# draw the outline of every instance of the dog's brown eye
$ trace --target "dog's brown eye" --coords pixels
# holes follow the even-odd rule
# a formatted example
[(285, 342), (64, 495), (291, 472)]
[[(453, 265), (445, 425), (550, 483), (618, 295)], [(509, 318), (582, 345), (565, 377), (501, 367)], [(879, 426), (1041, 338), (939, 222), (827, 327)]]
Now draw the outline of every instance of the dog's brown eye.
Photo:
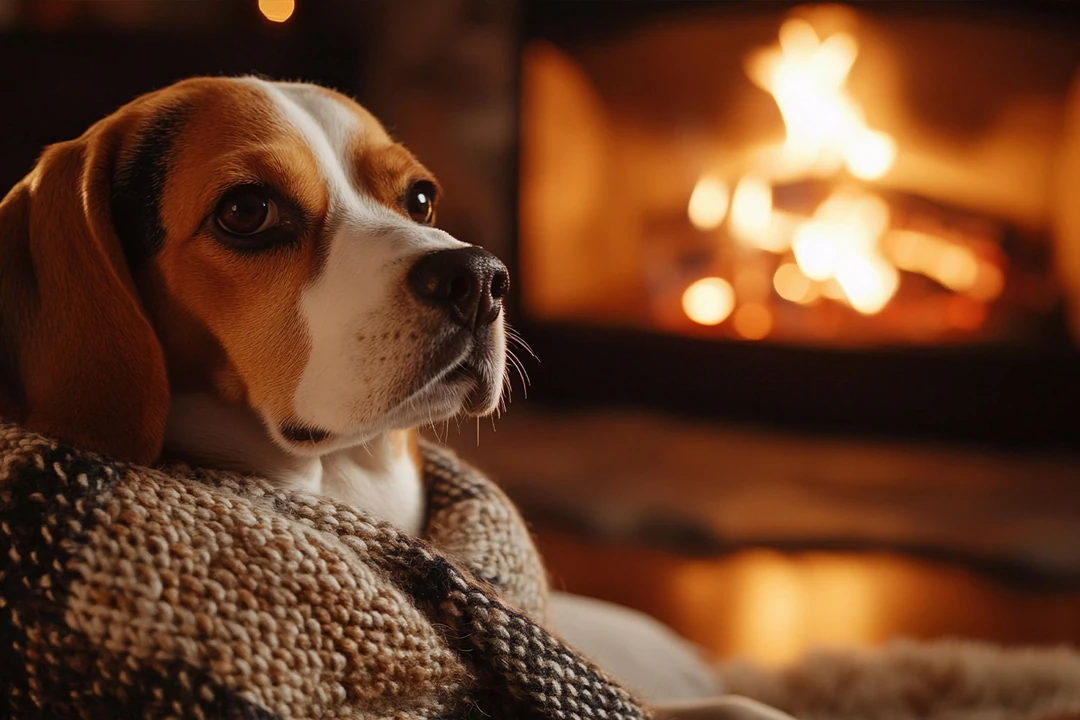
[(239, 188), (228, 193), (222, 200), (216, 212), (216, 219), (221, 228), (232, 235), (247, 236), (256, 234), (276, 226), (279, 220), (277, 204), (266, 193), (257, 188)]
[(404, 204), (406, 211), (411, 219), (420, 224), (430, 225), (434, 222), (436, 189), (434, 183), (425, 180), (416, 182), (410, 186), (404, 198)]

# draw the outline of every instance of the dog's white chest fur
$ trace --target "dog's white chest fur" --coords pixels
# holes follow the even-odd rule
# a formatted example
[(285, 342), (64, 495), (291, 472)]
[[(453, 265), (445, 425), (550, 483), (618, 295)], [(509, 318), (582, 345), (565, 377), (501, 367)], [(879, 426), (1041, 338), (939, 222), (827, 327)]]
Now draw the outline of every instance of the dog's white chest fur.
[(193, 458), (208, 466), (252, 473), (285, 487), (323, 495), (364, 510), (412, 534), (420, 534), (424, 523), (425, 495), (420, 470), (413, 456), (399, 439), (386, 433), (365, 444), (316, 456), (298, 456), (286, 452), (273, 443), (260, 420), (247, 408), (225, 404), (208, 394), (176, 395), (169, 417), (166, 445), (170, 452), (181, 457)]
[(413, 534), (420, 534), (424, 518), (424, 490), (419, 473), (409, 453), (385, 442), (331, 453), (318, 459), (307, 475), (285, 482), (301, 484), (311, 491), (363, 509)]

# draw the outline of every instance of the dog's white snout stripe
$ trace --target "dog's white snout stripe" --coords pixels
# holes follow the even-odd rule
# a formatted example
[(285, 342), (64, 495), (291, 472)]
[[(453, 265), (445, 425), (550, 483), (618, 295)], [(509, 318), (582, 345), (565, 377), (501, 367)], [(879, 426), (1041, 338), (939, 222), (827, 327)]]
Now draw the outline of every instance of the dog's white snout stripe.
[(392, 393), (403, 383), (400, 375), (411, 368), (417, 352), (415, 334), (400, 331), (414, 326), (421, 307), (401, 303), (402, 291), (407, 291), (407, 272), (419, 258), (433, 251), (469, 247), (441, 229), (421, 226), (369, 196), (356, 181), (350, 156), (359, 133), (366, 131), (362, 123), (346, 105), (303, 86), (273, 84), (257, 80), (280, 111), (281, 120), (311, 147), (330, 198), (326, 227), (334, 229), (325, 240), (326, 261), (300, 298), (300, 313), (305, 322), (310, 349), (293, 401), (297, 420), (336, 433), (346, 433), (389, 409)]

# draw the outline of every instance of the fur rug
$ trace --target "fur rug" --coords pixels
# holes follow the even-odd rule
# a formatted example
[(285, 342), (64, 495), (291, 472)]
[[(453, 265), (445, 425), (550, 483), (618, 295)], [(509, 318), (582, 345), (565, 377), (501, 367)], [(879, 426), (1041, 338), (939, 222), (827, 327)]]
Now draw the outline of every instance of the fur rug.
[(773, 671), (744, 663), (731, 663), (721, 670), (729, 692), (744, 695), (789, 712), (801, 720), (1080, 720), (1080, 652), (1072, 648), (1024, 648), (1004, 649), (993, 645), (964, 641), (915, 642), (900, 640), (878, 650), (819, 650), (792, 666)]

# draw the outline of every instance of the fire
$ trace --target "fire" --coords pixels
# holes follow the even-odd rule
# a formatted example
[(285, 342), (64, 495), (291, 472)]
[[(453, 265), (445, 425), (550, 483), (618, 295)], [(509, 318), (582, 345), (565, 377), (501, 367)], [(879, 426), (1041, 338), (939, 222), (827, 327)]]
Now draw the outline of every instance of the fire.
[(295, 0), (259, 0), (258, 5), (260, 12), (269, 20), (276, 23), (282, 23), (286, 21), (293, 15), (295, 8)]
[(854, 255), (845, 258), (838, 269), (835, 277), (853, 308), (864, 314), (875, 314), (881, 311), (895, 293), (899, 283), (899, 276), (896, 269), (878, 256), (872, 255)]
[(712, 176), (706, 176), (701, 179), (696, 186), (691, 196), (688, 208), (688, 217), (693, 225), (700, 230), (711, 230), (720, 226), (724, 220), (728, 207), (728, 189), (722, 180)]
[(998, 297), (1003, 290), (1005, 279), (1002, 270), (993, 264), (982, 262), (979, 266), (979, 271), (976, 277), (975, 283), (968, 291), (968, 295), (975, 299), (988, 302)]
[(812, 280), (803, 273), (796, 263), (785, 263), (778, 268), (773, 278), (773, 284), (778, 296), (790, 302), (806, 304), (818, 298), (820, 294)]
[(751, 245), (759, 244), (767, 235), (772, 217), (772, 189), (768, 183), (758, 178), (744, 177), (736, 186), (733, 198), (731, 229), (733, 235)]
[[(980, 299), (993, 299), (1001, 290), (1000, 283), (988, 279), (1000, 274), (999, 269), (982, 261), (968, 248), (925, 233), (898, 230), (890, 232), (886, 240), (894, 261), (901, 269), (922, 274), (933, 279), (953, 291), (967, 293)], [(990, 287), (980, 286), (980, 278)]]
[(773, 224), (773, 211), (772, 188), (765, 180), (750, 175), (741, 179), (736, 186), (732, 200), (731, 234), (747, 245), (765, 250), (782, 251), (784, 242), (776, 243), (776, 235), (770, 232)]
[(682, 303), (684, 311), (689, 318), (695, 322), (704, 325), (716, 325), (722, 322), (731, 314), (735, 304), (735, 294), (731, 284), (722, 278), (714, 277), (708, 277), (697, 281), (688, 287), (683, 294)]
[(772, 314), (766, 306), (755, 303), (750, 303), (739, 308), (735, 313), (733, 321), (736, 332), (743, 337), (752, 340), (759, 340), (764, 338), (772, 331), (773, 321)]
[(791, 18), (781, 26), (778, 46), (760, 51), (749, 59), (746, 70), (750, 78), (774, 97), (785, 125), (786, 135), (783, 156), (789, 170), (798, 173), (832, 174), (844, 166), (855, 177), (867, 180), (883, 177), (892, 166), (896, 153), (896, 144), (892, 137), (867, 126), (862, 108), (846, 89), (847, 78), (858, 53), (857, 41), (847, 33), (835, 33), (822, 41), (808, 21)]
[(849, 142), (846, 157), (848, 171), (857, 178), (868, 180), (879, 178), (885, 175), (891, 167), (895, 159), (896, 153), (896, 143), (889, 135), (883, 132), (867, 130)]
[[(859, 52), (858, 41), (843, 31), (822, 38), (808, 21), (794, 17), (782, 23), (777, 44), (754, 52), (746, 61), (747, 76), (774, 98), (785, 125), (784, 143), (761, 154), (750, 171), (733, 181), (733, 191), (723, 177), (704, 175), (693, 189), (688, 208), (689, 220), (700, 230), (717, 230), (727, 221), (727, 234), (743, 247), (780, 256), (771, 284), (784, 301), (807, 305), (821, 298), (844, 303), (865, 316), (880, 313), (896, 295), (901, 281), (900, 271), (921, 274), (976, 303), (986, 303), (1002, 292), (1003, 276), (999, 267), (978, 257), (968, 246), (928, 234), (892, 228), (889, 203), (858, 182), (885, 178), (897, 158), (897, 143), (891, 135), (869, 126), (862, 107), (846, 86)], [(774, 317), (759, 295), (748, 294), (718, 278), (706, 278), (693, 283), (683, 294), (683, 309), (695, 323), (717, 325), (735, 311), (733, 327), (743, 337), (760, 340), (771, 332)], [(791, 182), (811, 177), (836, 177), (836, 188), (807, 218), (776, 208), (773, 189), (778, 182)], [(955, 327), (974, 324), (980, 315), (960, 303)]]
[(835, 279), (852, 307), (864, 314), (878, 313), (892, 297), (899, 285), (899, 276), (895, 268), (879, 252), (878, 241), (887, 226), (889, 214), (887, 205), (877, 196), (841, 191), (829, 197), (818, 209), (812, 219), (804, 223), (796, 230), (793, 248), (798, 267), (809, 278), (822, 282)]

